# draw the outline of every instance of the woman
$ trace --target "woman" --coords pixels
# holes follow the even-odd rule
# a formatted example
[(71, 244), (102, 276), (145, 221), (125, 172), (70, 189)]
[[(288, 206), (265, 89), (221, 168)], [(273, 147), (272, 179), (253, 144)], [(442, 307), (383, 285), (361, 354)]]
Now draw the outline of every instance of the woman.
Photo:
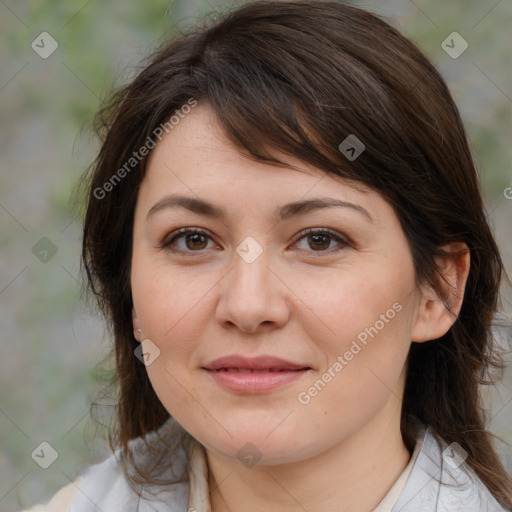
[(484, 371), (494, 364), (490, 326), (496, 311), (503, 264), (485, 216), (478, 180), (459, 113), (441, 76), (416, 46), (376, 16), (350, 6), (320, 1), (249, 3), (168, 43), (156, 53), (147, 67), (101, 113), (103, 144), (91, 172), (83, 242), (83, 259), (90, 285), (113, 329), (119, 390), (115, 454), (91, 468), (40, 510), (276, 511), (504, 511), (512, 508), (511, 481), (497, 455), (485, 427), (478, 387)]

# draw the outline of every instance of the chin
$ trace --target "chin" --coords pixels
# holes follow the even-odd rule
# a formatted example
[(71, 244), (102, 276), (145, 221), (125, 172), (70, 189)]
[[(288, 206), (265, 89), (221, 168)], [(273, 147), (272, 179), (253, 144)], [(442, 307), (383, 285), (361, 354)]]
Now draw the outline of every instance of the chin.
[[(306, 459), (315, 455), (321, 450), (312, 444), (308, 444), (307, 440), (297, 435), (297, 428), (284, 429), (279, 433), (274, 431), (265, 424), (264, 428), (262, 425), (231, 428), (227, 425), (227, 430), (236, 434), (230, 437), (222, 428), (217, 437), (211, 437), (212, 431), (200, 433), (195, 437), (208, 449), (225, 458), (237, 459), (248, 467), (265, 465), (272, 466), (291, 463)], [(308, 438), (314, 441), (315, 437)]]

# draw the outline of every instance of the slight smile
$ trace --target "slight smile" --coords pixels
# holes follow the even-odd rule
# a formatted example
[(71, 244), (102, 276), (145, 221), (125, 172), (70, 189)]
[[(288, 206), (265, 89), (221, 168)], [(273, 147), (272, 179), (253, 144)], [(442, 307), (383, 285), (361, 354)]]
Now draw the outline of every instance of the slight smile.
[(267, 392), (296, 380), (312, 370), (310, 366), (291, 362), (277, 357), (265, 355), (254, 358), (249, 358), (239, 355), (233, 355), (217, 359), (202, 367), (220, 386), (234, 392), (244, 394), (255, 394)]

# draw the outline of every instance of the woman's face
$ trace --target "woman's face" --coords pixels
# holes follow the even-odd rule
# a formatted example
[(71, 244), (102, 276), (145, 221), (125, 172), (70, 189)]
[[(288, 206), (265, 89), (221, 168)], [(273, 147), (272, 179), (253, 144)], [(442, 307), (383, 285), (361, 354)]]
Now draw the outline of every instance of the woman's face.
[[(134, 306), (134, 329), (141, 328), (148, 359), (147, 372), (160, 401), (174, 418), (208, 449), (227, 457), (253, 457), (263, 463), (276, 464), (306, 459), (334, 447), (370, 423), (385, 425), (399, 421), (405, 371), (404, 366), (417, 320), (420, 301), (409, 247), (395, 212), (379, 193), (350, 183), (288, 157), (278, 156), (304, 171), (257, 163), (241, 155), (221, 133), (209, 108), (200, 104), (164, 137), (151, 154), (146, 175), (140, 189), (135, 213), (131, 283)], [(199, 234), (176, 233), (178, 229), (202, 230)], [(241, 360), (215, 361), (228, 356), (241, 356)]]

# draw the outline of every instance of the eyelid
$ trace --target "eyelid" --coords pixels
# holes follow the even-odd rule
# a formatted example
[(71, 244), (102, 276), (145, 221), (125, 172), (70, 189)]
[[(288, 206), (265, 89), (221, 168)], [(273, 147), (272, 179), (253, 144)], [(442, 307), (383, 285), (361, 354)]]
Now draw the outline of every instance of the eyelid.
[[(212, 235), (208, 231), (203, 228), (193, 227), (184, 227), (173, 231), (164, 237), (162, 241), (159, 245), (160, 248), (166, 248), (177, 238), (181, 235), (192, 234), (200, 234), (208, 237), (213, 240)], [(186, 251), (189, 252), (200, 252), (198, 251)]]
[[(310, 227), (299, 232), (295, 237), (294, 245), (302, 239), (309, 235), (328, 235), (334, 240), (340, 243), (340, 247), (323, 251), (304, 251), (313, 254), (317, 253), (317, 256), (328, 255), (336, 252), (347, 246), (352, 246), (353, 244), (349, 237), (348, 237), (328, 228), (322, 227)], [(159, 245), (160, 248), (169, 250), (175, 253), (185, 253), (189, 254), (198, 253), (198, 255), (202, 255), (204, 249), (196, 251), (184, 251), (180, 249), (169, 249), (169, 247), (174, 240), (188, 234), (200, 234), (209, 238), (214, 242), (214, 238), (205, 228), (191, 227), (184, 227), (176, 230), (165, 236), (161, 243)]]
[(349, 237), (348, 237), (328, 228), (322, 227), (317, 227), (315, 228), (307, 228), (299, 232), (296, 236), (295, 244), (303, 238), (309, 235), (328, 235), (334, 240), (341, 244), (336, 248), (330, 249), (323, 251), (305, 251), (319, 257), (323, 255), (329, 255), (337, 252), (345, 247), (348, 247), (353, 245)]

